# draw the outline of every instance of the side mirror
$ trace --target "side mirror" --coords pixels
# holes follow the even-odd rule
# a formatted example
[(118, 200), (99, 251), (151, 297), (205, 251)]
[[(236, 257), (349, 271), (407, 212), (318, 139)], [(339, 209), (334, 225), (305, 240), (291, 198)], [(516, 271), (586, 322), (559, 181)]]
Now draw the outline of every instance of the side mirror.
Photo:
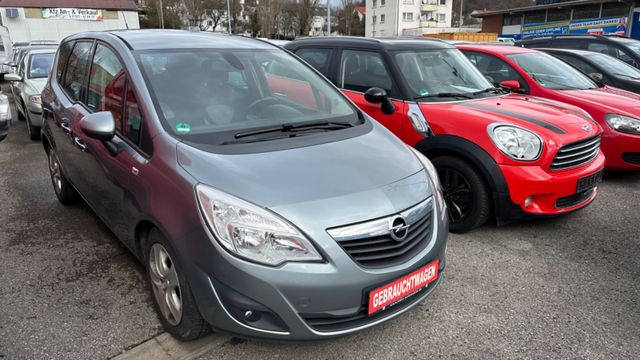
[(602, 73), (590, 73), (588, 74), (591, 79), (597, 82), (602, 82), (604, 78), (604, 77)]
[(383, 89), (375, 87), (367, 89), (364, 95), (366, 101), (370, 103), (377, 104), (381, 104), (381, 109), (382, 113), (389, 115), (395, 113), (395, 105), (391, 101), (388, 96), (387, 92)]
[(512, 91), (516, 92), (521, 89), (521, 86), (518, 80), (507, 80), (500, 83), (499, 84), (500, 87), (508, 89)]
[(7, 81), (22, 81), (22, 77), (17, 74), (11, 73), (10, 74), (6, 74), (4, 75), (4, 79)]
[(113, 115), (110, 111), (103, 111), (90, 114), (85, 116), (81, 119), (79, 124), (82, 131), (88, 136), (97, 140), (108, 141), (114, 137), (115, 133), (115, 122)]

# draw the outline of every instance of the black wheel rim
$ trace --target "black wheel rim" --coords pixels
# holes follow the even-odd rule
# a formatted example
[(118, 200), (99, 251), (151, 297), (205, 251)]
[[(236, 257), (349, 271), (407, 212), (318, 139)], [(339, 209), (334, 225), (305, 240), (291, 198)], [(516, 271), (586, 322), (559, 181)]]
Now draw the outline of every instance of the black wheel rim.
[(471, 194), (471, 186), (465, 177), (458, 170), (448, 168), (437, 170), (442, 183), (444, 197), (450, 222), (453, 224), (459, 223), (465, 220), (471, 213), (473, 202)]

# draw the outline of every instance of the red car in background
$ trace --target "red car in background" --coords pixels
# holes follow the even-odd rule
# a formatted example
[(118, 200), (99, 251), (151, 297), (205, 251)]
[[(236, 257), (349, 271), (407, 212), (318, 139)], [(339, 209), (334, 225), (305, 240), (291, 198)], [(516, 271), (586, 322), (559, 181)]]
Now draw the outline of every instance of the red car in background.
[(640, 170), (640, 95), (594, 82), (590, 78), (566, 63), (548, 54), (527, 48), (493, 45), (457, 45), (484, 75), (491, 79), (494, 84), (511, 89), (512, 91), (558, 101), (577, 106), (587, 111), (604, 129), (601, 146), (606, 158), (606, 169), (615, 170)]
[(605, 158), (599, 150), (601, 128), (583, 111), (573, 106), (513, 93), (495, 87), (452, 45), (436, 40), (400, 39), (374, 39), (343, 37), (300, 38), (284, 46), (306, 61), (339, 87), (361, 109), (390, 130), (406, 143), (431, 159), (440, 177), (452, 232), (464, 232), (481, 225), (492, 215), (500, 222), (532, 215), (556, 215), (580, 209), (594, 201)]

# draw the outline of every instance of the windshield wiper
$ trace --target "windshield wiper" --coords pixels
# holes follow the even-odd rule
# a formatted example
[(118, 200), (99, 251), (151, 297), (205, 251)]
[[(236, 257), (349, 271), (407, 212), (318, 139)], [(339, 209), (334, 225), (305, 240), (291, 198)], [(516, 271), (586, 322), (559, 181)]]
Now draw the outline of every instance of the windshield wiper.
[(485, 93), (493, 92), (500, 93), (504, 93), (509, 92), (508, 90), (500, 88), (494, 87), (490, 88), (488, 88), (483, 90), (477, 91), (472, 93), (472, 95), (477, 95)]
[(284, 133), (293, 134), (304, 131), (315, 130), (328, 130), (326, 131), (337, 130), (352, 127), (355, 125), (343, 122), (321, 121), (317, 121), (315, 122), (309, 122), (297, 124), (284, 124), (272, 127), (265, 128), (241, 132), (235, 134), (233, 138), (237, 139), (259, 135), (279, 132)]
[(441, 92), (443, 93), (430, 94), (417, 96), (412, 99), (414, 100), (418, 100), (428, 98), (460, 98), (471, 99), (474, 97), (470, 94), (465, 93), (445, 92)]

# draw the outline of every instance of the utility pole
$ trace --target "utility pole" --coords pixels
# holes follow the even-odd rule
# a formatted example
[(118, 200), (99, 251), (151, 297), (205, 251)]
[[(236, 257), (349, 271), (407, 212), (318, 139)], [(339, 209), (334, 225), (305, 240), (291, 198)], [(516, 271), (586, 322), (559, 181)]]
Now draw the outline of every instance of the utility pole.
[(464, 16), (463, 18), (463, 10), (464, 0), (459, 0), (461, 1), (460, 5), (459, 22), (459, 29), (462, 30)]
[(159, 0), (160, 14), (160, 24), (162, 29), (164, 29), (165, 28), (164, 23), (163, 4), (163, 1), (161, 0)]
[(227, 14), (228, 30), (229, 34), (233, 34), (232, 30), (231, 19), (231, 8), (230, 1), (232, 0), (227, 0)]
[(330, 0), (327, 0), (327, 36), (331, 36), (331, 21), (330, 4)]

